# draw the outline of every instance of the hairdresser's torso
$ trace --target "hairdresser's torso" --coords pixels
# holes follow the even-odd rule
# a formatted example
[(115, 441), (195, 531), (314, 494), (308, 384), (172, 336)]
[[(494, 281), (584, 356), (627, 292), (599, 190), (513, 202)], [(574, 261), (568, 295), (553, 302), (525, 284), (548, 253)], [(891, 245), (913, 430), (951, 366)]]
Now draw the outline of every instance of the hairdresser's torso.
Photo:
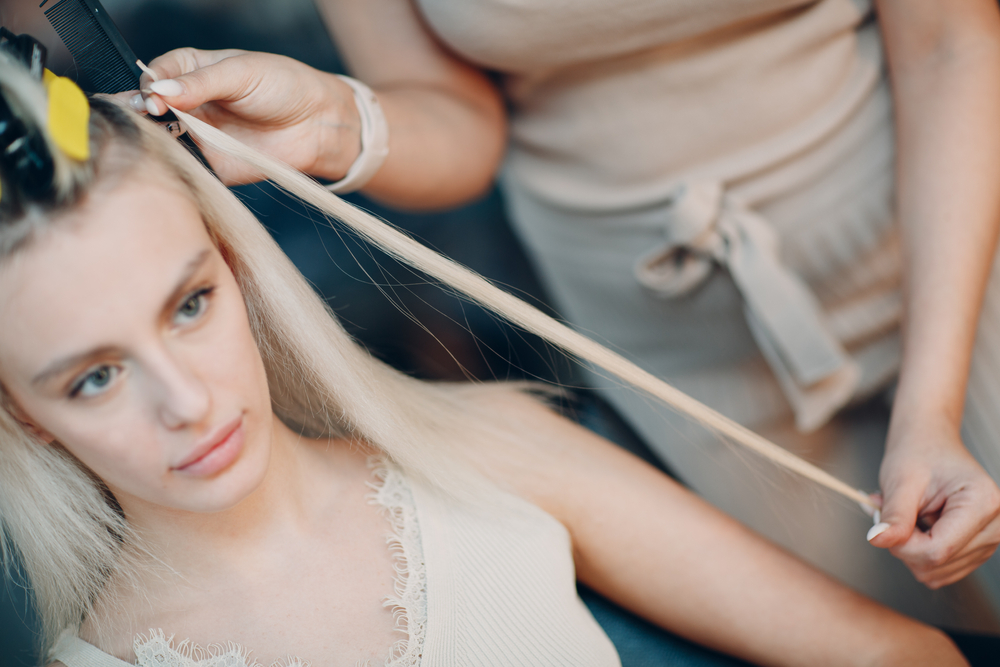
[[(804, 281), (837, 326), (833, 334), (862, 368), (852, 395), (862, 397), (886, 385), (898, 368), (899, 261), (893, 217), (893, 124), (879, 32), (868, 0), (712, 0), (693, 2), (662, 0), (509, 3), (493, 1), (415, 0), (432, 30), (464, 59), (502, 74), (504, 94), (510, 105), (510, 139), (503, 176), (512, 223), (531, 254), (552, 299), (565, 317), (633, 355), (643, 366), (742, 423), (764, 423), (790, 415), (789, 400), (765, 362), (744, 316), (744, 295), (724, 269), (676, 294), (636, 278), (637, 268), (676, 231), (671, 211), (678, 190), (709, 181), (761, 215), (780, 238), (781, 263)], [(774, 289), (763, 285), (760, 296), (767, 299)], [(837, 401), (821, 408), (829, 416)]]
[(648, 205), (657, 187), (690, 168), (725, 157), (792, 129), (827, 107), (851, 78), (860, 58), (857, 30), (872, 10), (868, 0), (650, 0), (510, 3), (494, 0), (419, 0), (415, 1), (434, 33), (466, 60), (503, 75), (505, 95), (512, 106), (511, 143), (507, 168), (516, 183), (544, 200), (569, 208), (604, 209)]

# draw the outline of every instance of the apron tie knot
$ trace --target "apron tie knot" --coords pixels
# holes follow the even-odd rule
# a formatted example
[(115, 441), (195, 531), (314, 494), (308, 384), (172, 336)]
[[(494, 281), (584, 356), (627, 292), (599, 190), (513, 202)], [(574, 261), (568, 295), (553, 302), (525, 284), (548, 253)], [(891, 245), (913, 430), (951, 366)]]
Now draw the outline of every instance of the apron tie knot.
[(719, 181), (704, 180), (685, 183), (677, 188), (666, 211), (663, 229), (665, 243), (639, 258), (634, 265), (635, 279), (659, 298), (673, 299), (689, 294), (708, 279), (717, 264), (727, 269), (743, 297), (745, 317), (755, 340), (795, 411), (797, 426), (804, 431), (813, 430), (824, 423), (851, 398), (860, 376), (860, 370), (830, 331), (819, 303), (802, 279), (780, 262), (778, 236), (769, 223), (736, 198), (727, 194)]

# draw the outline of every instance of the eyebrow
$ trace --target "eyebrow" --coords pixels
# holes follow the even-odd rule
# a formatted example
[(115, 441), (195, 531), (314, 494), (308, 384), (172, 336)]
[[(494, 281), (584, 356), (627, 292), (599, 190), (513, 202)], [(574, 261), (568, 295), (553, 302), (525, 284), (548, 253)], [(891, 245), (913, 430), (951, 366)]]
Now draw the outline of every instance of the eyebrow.
[[(62, 358), (57, 360), (48, 366), (31, 380), (31, 384), (36, 386), (44, 383), (55, 377), (64, 373), (90, 359), (106, 355), (117, 349), (112, 346), (102, 346), (97, 348)], [(211, 249), (205, 249), (186, 264), (171, 293), (165, 301), (163, 310), (165, 311), (181, 297), (187, 284), (208, 259), (211, 254)]]

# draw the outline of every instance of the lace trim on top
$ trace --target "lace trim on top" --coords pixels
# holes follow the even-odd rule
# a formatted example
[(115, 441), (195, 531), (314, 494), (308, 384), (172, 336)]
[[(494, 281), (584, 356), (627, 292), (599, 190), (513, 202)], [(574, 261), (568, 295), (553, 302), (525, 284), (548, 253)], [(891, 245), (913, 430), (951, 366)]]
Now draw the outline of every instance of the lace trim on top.
[[(173, 637), (166, 637), (161, 630), (151, 630), (148, 636), (138, 635), (133, 642), (138, 667), (262, 667), (257, 661), (250, 658), (250, 651), (232, 642), (225, 644), (214, 644), (204, 648), (185, 640), (173, 647)], [(309, 663), (295, 658), (288, 658), (272, 664), (271, 667), (309, 667)]]
[[(386, 542), (394, 558), (395, 577), (393, 594), (384, 599), (384, 606), (392, 608), (397, 628), (408, 636), (393, 644), (385, 667), (418, 667), (422, 658), (427, 618), (426, 573), (418, 519), (412, 493), (402, 472), (393, 465), (381, 460), (370, 462), (376, 482), (368, 484), (373, 489), (368, 497), (370, 503), (380, 506), (393, 529)], [(264, 667), (250, 656), (250, 651), (235, 643), (214, 644), (204, 648), (185, 640), (173, 647), (173, 637), (166, 637), (161, 630), (151, 630), (148, 636), (138, 635), (133, 642), (138, 667)], [(274, 663), (269, 667), (309, 667), (309, 663), (296, 658), (288, 658)]]
[(384, 599), (384, 606), (392, 608), (397, 628), (407, 634), (407, 638), (396, 641), (386, 662), (387, 667), (417, 667), (421, 662), (425, 640), (427, 619), (427, 583), (425, 562), (422, 547), (419, 522), (412, 492), (403, 474), (396, 466), (383, 460), (375, 460), (370, 463), (377, 481), (371, 485), (373, 490), (369, 497), (370, 503), (381, 506), (392, 526), (393, 532), (387, 539), (388, 546), (394, 557), (396, 577), (394, 583), (394, 595)]

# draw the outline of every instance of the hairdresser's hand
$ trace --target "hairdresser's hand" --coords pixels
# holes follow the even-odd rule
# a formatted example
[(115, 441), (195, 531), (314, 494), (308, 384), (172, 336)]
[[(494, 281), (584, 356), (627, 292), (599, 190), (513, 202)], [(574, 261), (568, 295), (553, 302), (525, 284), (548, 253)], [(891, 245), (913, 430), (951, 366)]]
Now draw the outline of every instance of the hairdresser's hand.
[(961, 442), (958, 424), (937, 415), (905, 419), (894, 416), (880, 473), (883, 502), (881, 518), (889, 527), (870, 541), (876, 547), (887, 548), (907, 565), (919, 581), (934, 589), (956, 582), (972, 572), (993, 554), (1000, 540), (1000, 490)]
[[(156, 84), (148, 74), (141, 78), (142, 95), (149, 112), (159, 115), (166, 112), (166, 104), (196, 116), (230, 135), (307, 173), (332, 180), (343, 177), (360, 152), (360, 121), (351, 88), (334, 76), (283, 56), (234, 50), (211, 51), (183, 48), (168, 52), (147, 65), (159, 76)], [(217, 174), (228, 185), (260, 180), (258, 176), (241, 163), (235, 163), (215, 154), (205, 153)]]

